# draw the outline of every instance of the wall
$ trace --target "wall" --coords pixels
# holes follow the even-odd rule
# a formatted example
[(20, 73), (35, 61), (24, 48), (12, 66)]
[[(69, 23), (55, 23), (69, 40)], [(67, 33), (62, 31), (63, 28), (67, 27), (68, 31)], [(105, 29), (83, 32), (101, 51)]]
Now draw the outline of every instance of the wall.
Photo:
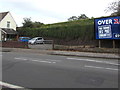
[(2, 33), (0, 28), (0, 42), (2, 38)]
[(0, 23), (0, 28), (7, 28), (7, 21), (11, 22), (10, 23), (10, 28), (14, 29), (15, 31), (16, 29), (16, 25), (17, 27), (16, 23), (10, 13), (8, 13)]
[(28, 48), (28, 43), (26, 42), (22, 42), (12, 41), (8, 41), (6, 42), (2, 42), (2, 47), (13, 48)]

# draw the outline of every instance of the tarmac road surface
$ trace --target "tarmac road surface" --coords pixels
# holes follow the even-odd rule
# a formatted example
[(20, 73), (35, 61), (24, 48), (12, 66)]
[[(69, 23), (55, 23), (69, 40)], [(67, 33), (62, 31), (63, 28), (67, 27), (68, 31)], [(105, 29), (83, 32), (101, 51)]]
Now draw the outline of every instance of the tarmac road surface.
[(117, 60), (112, 59), (92, 58), (84, 57), (66, 56), (48, 55), (36, 53), (18, 52), (3, 52), (2, 55), (2, 82), (5, 83), (9, 84), (8, 87), (10, 85), (28, 88), (118, 88), (118, 67), (119, 65)]

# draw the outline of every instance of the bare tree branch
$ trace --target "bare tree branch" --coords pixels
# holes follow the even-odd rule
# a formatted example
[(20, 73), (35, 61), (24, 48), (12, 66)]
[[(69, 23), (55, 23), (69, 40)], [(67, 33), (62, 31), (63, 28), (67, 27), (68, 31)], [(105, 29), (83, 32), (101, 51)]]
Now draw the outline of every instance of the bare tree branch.
[(120, 0), (118, 0), (118, 1), (110, 3), (109, 5), (105, 10), (106, 13), (112, 11), (112, 14), (110, 15), (120, 15)]

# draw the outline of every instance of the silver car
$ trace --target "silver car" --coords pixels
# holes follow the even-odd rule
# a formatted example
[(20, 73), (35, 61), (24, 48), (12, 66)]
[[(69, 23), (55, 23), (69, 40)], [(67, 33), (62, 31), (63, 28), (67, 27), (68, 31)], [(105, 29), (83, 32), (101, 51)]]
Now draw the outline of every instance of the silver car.
[(36, 37), (34, 38), (33, 38), (27, 42), (30, 44), (44, 44), (44, 39), (41, 37)]

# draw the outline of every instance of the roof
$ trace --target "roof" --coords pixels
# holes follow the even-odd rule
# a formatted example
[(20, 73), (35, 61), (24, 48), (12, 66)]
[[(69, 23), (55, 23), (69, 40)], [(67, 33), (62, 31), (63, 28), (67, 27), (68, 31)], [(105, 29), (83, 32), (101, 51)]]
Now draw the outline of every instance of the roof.
[(15, 34), (13, 35), (17, 34), (17, 30), (16, 32), (14, 29), (2, 28), (1, 28), (4, 33), (9, 34), (13, 34), (11, 35)]
[(0, 21), (6, 16), (9, 12), (1, 12), (0, 15)]

